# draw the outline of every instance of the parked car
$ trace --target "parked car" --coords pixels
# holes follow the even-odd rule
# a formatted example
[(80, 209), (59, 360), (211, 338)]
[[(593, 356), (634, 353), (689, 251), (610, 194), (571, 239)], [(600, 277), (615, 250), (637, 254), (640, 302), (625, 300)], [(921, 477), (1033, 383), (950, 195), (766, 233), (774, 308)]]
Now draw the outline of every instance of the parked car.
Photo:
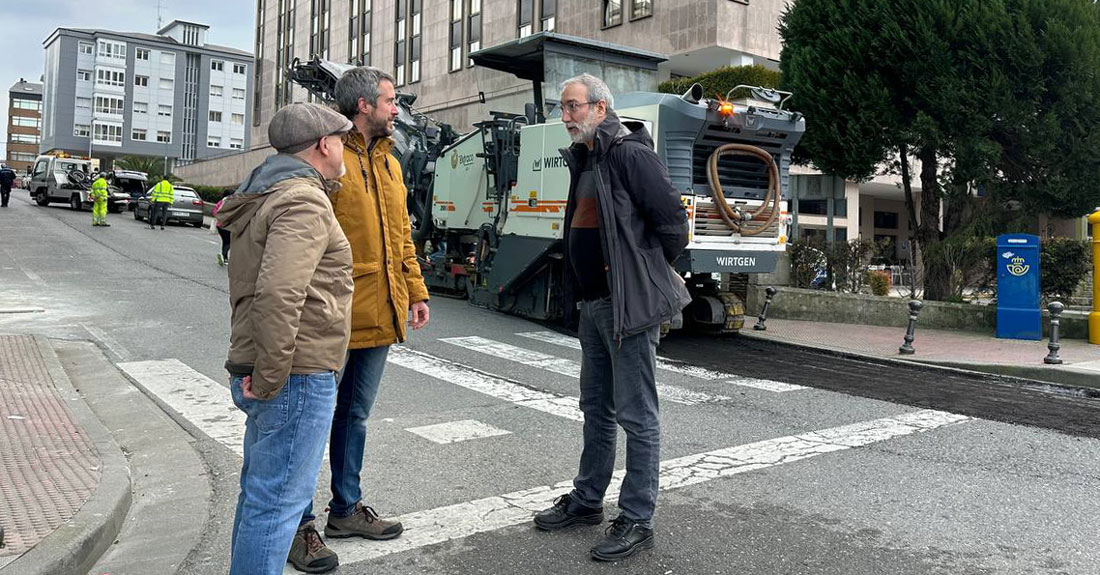
[[(72, 209), (79, 211), (91, 207), (93, 203), (89, 193), (93, 179), (91, 161), (82, 159), (51, 156), (39, 156), (34, 166), (29, 184), (30, 193), (39, 206), (45, 206), (52, 202), (67, 202)], [(120, 189), (109, 184), (108, 210), (113, 213), (119, 213), (126, 209), (131, 197)]]
[[(184, 186), (175, 186), (174, 201), (168, 211), (168, 220), (192, 225), (196, 227), (202, 227), (204, 214), (204, 203), (194, 189)], [(149, 188), (142, 197), (137, 200), (134, 216), (135, 220), (148, 220), (150, 211), (150, 198), (153, 188)]]
[(147, 174), (137, 171), (116, 169), (108, 173), (107, 180), (110, 188), (117, 188), (118, 192), (125, 194), (128, 200), (128, 208), (131, 212), (135, 209), (137, 201), (145, 192), (147, 181)]

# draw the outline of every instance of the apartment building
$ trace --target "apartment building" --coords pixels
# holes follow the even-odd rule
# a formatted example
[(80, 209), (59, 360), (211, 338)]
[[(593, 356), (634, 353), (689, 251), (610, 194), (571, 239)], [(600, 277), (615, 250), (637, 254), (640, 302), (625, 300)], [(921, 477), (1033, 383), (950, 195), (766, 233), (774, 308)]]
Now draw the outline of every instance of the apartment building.
[(42, 140), (39, 150), (100, 158), (108, 162), (123, 156), (162, 156), (172, 164), (183, 165), (251, 147), (250, 127), (253, 56), (247, 51), (206, 43), (208, 25), (176, 20), (154, 34), (91, 29), (59, 28), (44, 41), (46, 56)]
[(42, 120), (42, 84), (29, 82), (21, 79), (9, 88), (9, 100), (7, 134), (6, 164), (20, 174), (26, 173), (35, 161), (40, 143)]
[(487, 116), (490, 110), (520, 112), (531, 97), (529, 84), (506, 74), (473, 67), (468, 57), (471, 52), (543, 31), (595, 39), (664, 54), (670, 59), (660, 66), (659, 77), (690, 76), (727, 65), (762, 64), (777, 67), (781, 43), (775, 28), (785, 0), (654, 0), (258, 0), (252, 102), (252, 152), (214, 162), (203, 162), (186, 168), (186, 173), (196, 181), (222, 185), (239, 181), (271, 151), (267, 142), (267, 126), (274, 113), (287, 102), (308, 100), (306, 91), (290, 82), (286, 72), (296, 58), (306, 61), (315, 55), (337, 62), (367, 64), (385, 69), (397, 78), (400, 92), (418, 94), (416, 108), (463, 131)]

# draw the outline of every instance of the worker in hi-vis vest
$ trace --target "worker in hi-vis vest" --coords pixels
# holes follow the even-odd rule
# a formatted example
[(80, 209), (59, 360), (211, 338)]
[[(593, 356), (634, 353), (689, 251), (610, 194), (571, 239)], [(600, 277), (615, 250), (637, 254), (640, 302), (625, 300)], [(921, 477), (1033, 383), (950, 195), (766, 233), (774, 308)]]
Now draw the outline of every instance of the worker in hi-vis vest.
[(108, 185), (104, 173), (100, 172), (91, 187), (90, 196), (93, 201), (93, 209), (92, 214), (93, 222), (93, 226), (110, 226), (106, 221), (108, 193)]
[(166, 179), (162, 179), (153, 189), (150, 195), (150, 208), (149, 215), (150, 229), (154, 229), (159, 217), (161, 229), (163, 230), (168, 218), (168, 208), (174, 203), (174, 189), (171, 183)]

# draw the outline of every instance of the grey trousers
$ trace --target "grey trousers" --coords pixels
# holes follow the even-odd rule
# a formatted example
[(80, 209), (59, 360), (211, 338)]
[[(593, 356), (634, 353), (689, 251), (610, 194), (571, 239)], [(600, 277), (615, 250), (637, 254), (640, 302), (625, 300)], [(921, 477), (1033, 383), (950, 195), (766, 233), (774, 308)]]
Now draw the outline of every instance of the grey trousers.
[(574, 480), (573, 498), (587, 507), (600, 507), (613, 474), (616, 454), (617, 424), (623, 428), (627, 435), (626, 470), (619, 497), (619, 506), (626, 519), (651, 527), (658, 490), (660, 456), (659, 452), (660, 434), (658, 401), (655, 380), (656, 348), (659, 341), (659, 325), (644, 332), (615, 341), (613, 334), (613, 314), (610, 298), (581, 302), (579, 336), (582, 348), (582, 366), (580, 380), (580, 406), (585, 418), (583, 430), (584, 442), (578, 474)]

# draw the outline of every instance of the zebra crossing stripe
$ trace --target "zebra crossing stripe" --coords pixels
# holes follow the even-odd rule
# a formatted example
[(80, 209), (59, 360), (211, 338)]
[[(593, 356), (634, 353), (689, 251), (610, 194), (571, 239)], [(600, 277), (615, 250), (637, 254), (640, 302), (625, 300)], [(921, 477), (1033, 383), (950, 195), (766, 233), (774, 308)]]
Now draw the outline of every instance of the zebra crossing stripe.
[[(922, 433), (965, 421), (967, 417), (939, 411), (923, 410), (886, 418), (778, 438), (661, 461), (659, 486), (661, 490), (675, 489), (841, 451), (873, 444), (908, 435)], [(407, 514), (395, 518), (403, 523), (405, 530), (401, 538), (384, 542), (328, 539), (327, 545), (340, 556), (341, 564), (348, 565), (529, 522), (535, 513), (550, 506), (555, 498), (571, 489), (571, 479), (557, 483)], [(611, 500), (616, 497), (624, 472), (620, 470), (613, 477), (606, 498)], [(283, 573), (296, 573), (289, 565)]]
[[(465, 337), (441, 338), (445, 342), (474, 351), (575, 378), (579, 378), (581, 366), (575, 361), (558, 357), (476, 336)], [(657, 383), (658, 395), (669, 401), (687, 405), (695, 405), (705, 403), (713, 403), (730, 399), (729, 397), (704, 393), (666, 384)]]
[(532, 389), (513, 381), (478, 370), (474, 368), (401, 346), (392, 346), (388, 355), (388, 362), (449, 383), (521, 406), (575, 421), (583, 422), (583, 414), (579, 408), (579, 399), (575, 397), (562, 396)]
[[(746, 377), (690, 365), (679, 361), (657, 356), (657, 368), (664, 370), (696, 378), (715, 381), (720, 381), (724, 383), (779, 393), (807, 389), (807, 387), (770, 380)], [(564, 347), (581, 350), (580, 341), (576, 338), (550, 331), (516, 333), (516, 335), (530, 339)]]
[(243, 443), (246, 415), (233, 404), (229, 389), (191, 368), (177, 359), (119, 363), (118, 367), (149, 393), (190, 422), (205, 434), (227, 447), (239, 456), (243, 457)]

